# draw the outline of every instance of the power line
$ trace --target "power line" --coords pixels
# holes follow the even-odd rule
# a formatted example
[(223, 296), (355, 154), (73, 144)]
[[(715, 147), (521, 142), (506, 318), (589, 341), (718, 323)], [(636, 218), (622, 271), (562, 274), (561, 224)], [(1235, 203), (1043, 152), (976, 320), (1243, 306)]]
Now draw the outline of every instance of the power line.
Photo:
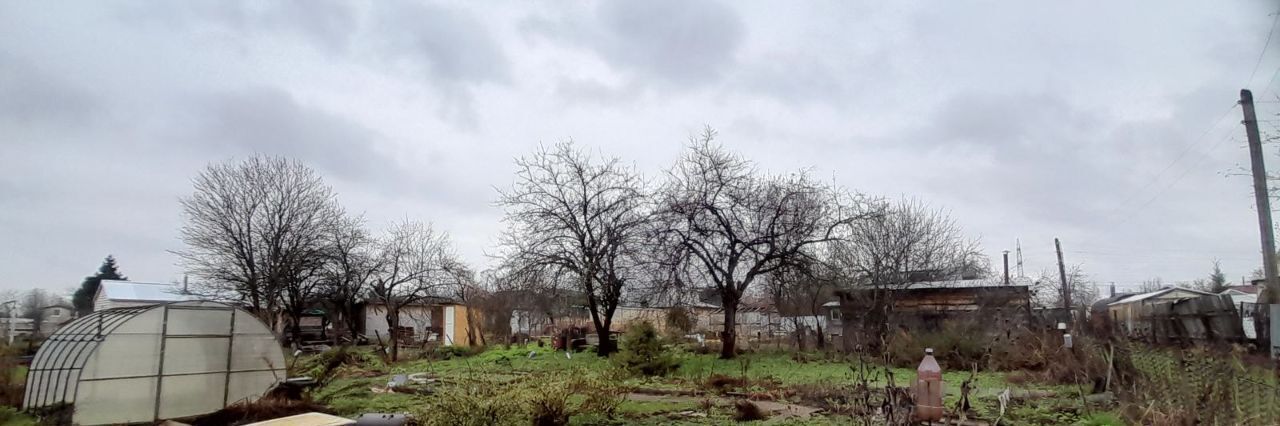
[(1274, 16), (1272, 24), (1267, 34), (1267, 36), (1262, 49), (1260, 53), (1253, 69), (1246, 83), (1246, 87), (1251, 87), (1252, 82), (1262, 62), (1275, 30), (1277, 22), (1280, 22), (1280, 11), (1272, 14)]
[[(1182, 172), (1166, 185), (1162, 188), (1155, 192), (1153, 196), (1136, 207), (1131, 209), (1118, 224), (1126, 223), (1130, 219), (1134, 217), (1136, 212), (1140, 211), (1153, 202), (1179, 182), (1192, 170), (1193, 170), (1205, 161), (1208, 154), (1213, 152), (1223, 141), (1235, 139), (1229, 132), (1225, 138), (1220, 139), (1209, 147), (1195, 162), (1191, 167), (1185, 168)], [(1170, 166), (1174, 165), (1171, 162)]]
[(1227, 110), (1222, 113), (1218, 119), (1213, 122), (1211, 126), (1204, 131), (1197, 137), (1184, 146), (1182, 150), (1178, 156), (1158, 173), (1154, 176), (1136, 192), (1120, 202), (1116, 207), (1109, 215), (1120, 212), (1124, 206), (1152, 185), (1188, 153), (1196, 144), (1213, 130), (1217, 128), (1226, 117), (1239, 105), (1238, 102), (1233, 102)]

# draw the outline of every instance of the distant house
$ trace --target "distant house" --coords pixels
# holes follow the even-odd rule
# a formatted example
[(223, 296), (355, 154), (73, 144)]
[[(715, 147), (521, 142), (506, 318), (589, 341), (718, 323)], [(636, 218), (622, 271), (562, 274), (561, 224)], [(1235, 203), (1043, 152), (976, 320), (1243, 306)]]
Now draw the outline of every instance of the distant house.
[(1123, 334), (1134, 336), (1146, 335), (1150, 333), (1150, 324), (1142, 319), (1142, 311), (1144, 307), (1156, 304), (1173, 302), (1213, 294), (1204, 291), (1174, 286), (1169, 286), (1159, 290), (1132, 295), (1110, 303), (1106, 306), (1111, 318), (1113, 326), (1118, 327)]
[[(890, 328), (909, 332), (942, 330), (948, 326), (976, 327), (991, 332), (1025, 326), (1030, 323), (1030, 286), (1020, 284), (1005, 285), (1002, 281), (989, 279), (958, 279), (950, 280), (911, 282), (891, 290), (892, 314), (888, 320)], [(846, 349), (851, 349), (863, 335), (863, 319), (871, 307), (868, 301), (873, 289), (856, 289), (835, 292), (840, 302), (823, 305), (828, 309), (826, 319), (830, 327), (842, 329)]]
[(41, 316), (39, 336), (49, 336), (55, 331), (76, 318), (75, 309), (71, 306), (67, 304), (58, 304), (42, 307), (40, 311)]
[(153, 283), (113, 280), (102, 280), (94, 299), (93, 306), (94, 311), (123, 307), (133, 307), (183, 301), (197, 300), (198, 298), (189, 294), (184, 294), (181, 288), (174, 284)]
[(10, 323), (12, 322), (13, 337), (23, 337), (32, 335), (34, 330), (34, 320), (27, 318), (11, 318), (7, 315), (0, 318), (0, 340), (8, 340), (11, 326)]
[(74, 319), (74, 308), (68, 305), (50, 305), (40, 309), (41, 320), (37, 328), (37, 321), (30, 318), (9, 318), (7, 311), (0, 319), (0, 340), (7, 340), (10, 330), (10, 321), (13, 321), (13, 333), (15, 337), (32, 336), (47, 337), (63, 325)]
[(471, 324), (474, 315), (479, 314), (469, 312), (469, 307), (449, 300), (439, 299), (402, 306), (399, 312), (399, 326), (393, 333), (386, 318), (387, 308), (385, 304), (374, 302), (365, 303), (362, 309), (364, 313), (362, 317), (363, 336), (370, 341), (379, 341), (388, 342), (394, 334), (399, 342), (438, 342), (443, 346), (469, 346), (479, 339), (478, 325)]

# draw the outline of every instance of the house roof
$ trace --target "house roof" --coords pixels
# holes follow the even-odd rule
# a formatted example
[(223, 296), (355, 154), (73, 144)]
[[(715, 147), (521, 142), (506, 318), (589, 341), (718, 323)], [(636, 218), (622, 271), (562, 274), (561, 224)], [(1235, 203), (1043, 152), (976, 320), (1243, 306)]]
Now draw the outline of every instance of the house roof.
[(1238, 286), (1230, 286), (1225, 290), (1218, 294), (1230, 294), (1234, 293), (1243, 294), (1251, 294), (1255, 295), (1259, 293), (1260, 286), (1252, 285), (1242, 285)]
[(1213, 295), (1213, 293), (1181, 287), (1173, 286), (1169, 286), (1155, 291), (1133, 295), (1108, 304), (1108, 306), (1112, 306), (1137, 302), (1157, 297), (1176, 291), (1183, 291), (1203, 295)]
[[(999, 288), (1012, 289), (1029, 289), (1031, 282), (1025, 278), (1011, 278), (1009, 285), (1005, 285), (1002, 278), (995, 277), (991, 278), (963, 279), (912, 282), (904, 286), (893, 287), (891, 291), (906, 291), (948, 289), (995, 289)], [(823, 307), (831, 307), (840, 306), (840, 302), (836, 300), (823, 303)], [(869, 289), (852, 289), (854, 290), (839, 291), (836, 293), (848, 293), (867, 290)]]
[(180, 289), (173, 284), (136, 282), (113, 280), (102, 280), (99, 291), (103, 293), (107, 299), (114, 301), (141, 302), (154, 302), (158, 303), (197, 300), (194, 296), (182, 293)]

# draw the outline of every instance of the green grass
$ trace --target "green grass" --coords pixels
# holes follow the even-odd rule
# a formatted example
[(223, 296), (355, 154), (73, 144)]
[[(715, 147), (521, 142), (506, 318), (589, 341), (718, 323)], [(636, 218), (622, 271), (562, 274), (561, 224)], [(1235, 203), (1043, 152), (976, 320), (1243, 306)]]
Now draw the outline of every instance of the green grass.
[[(447, 359), (402, 361), (387, 368), (387, 373), (374, 377), (337, 378), (312, 394), (316, 400), (333, 408), (338, 414), (349, 416), (367, 412), (404, 412), (429, 405), (438, 395), (380, 394), (369, 391), (371, 387), (384, 386), (392, 374), (427, 373), (439, 381), (431, 386), (437, 393), (456, 388), (459, 384), (483, 382), (491, 386), (521, 388), (525, 394), (539, 393), (538, 383), (571, 377), (598, 379), (605, 382), (618, 380), (627, 388), (700, 390), (708, 375), (719, 374), (734, 377), (744, 376), (758, 383), (774, 383), (783, 388), (806, 384), (849, 385), (855, 383), (857, 362), (823, 359), (814, 355), (809, 362), (795, 361), (789, 353), (757, 353), (744, 355), (734, 360), (721, 360), (714, 354), (679, 353), (680, 367), (673, 375), (662, 378), (635, 378), (619, 376), (611, 361), (589, 352), (574, 353), (572, 359), (546, 348), (491, 349), (472, 356)], [(975, 389), (971, 400), (981, 418), (991, 420), (998, 415), (997, 394), (1006, 388), (1052, 390), (1058, 396), (1011, 406), (1000, 424), (1071, 424), (1082, 419), (1079, 408), (1079, 396), (1074, 386), (1054, 386), (1033, 384), (1011, 385), (1006, 382), (1004, 373), (980, 372), (974, 377)], [(623, 401), (612, 421), (587, 414), (572, 417), (573, 424), (619, 424), (619, 419), (626, 424), (732, 424), (732, 407), (717, 407), (705, 418), (670, 417), (679, 411), (700, 410), (696, 399), (674, 401)], [(960, 397), (960, 384), (970, 376), (968, 371), (948, 371), (943, 374), (947, 406), (954, 406)], [(895, 385), (908, 387), (915, 376), (914, 369), (892, 368)], [(885, 385), (884, 368), (867, 364), (872, 388)], [(788, 424), (842, 424), (849, 418), (818, 416), (810, 420)], [(754, 387), (746, 391), (767, 390)], [(1096, 421), (1088, 424), (1112, 424)]]

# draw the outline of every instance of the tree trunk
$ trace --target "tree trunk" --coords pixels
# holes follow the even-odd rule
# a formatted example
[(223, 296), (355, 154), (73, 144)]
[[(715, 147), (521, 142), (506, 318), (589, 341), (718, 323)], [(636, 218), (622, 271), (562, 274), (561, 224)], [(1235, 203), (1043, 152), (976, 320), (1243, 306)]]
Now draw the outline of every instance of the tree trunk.
[(390, 350), (390, 358), (392, 362), (396, 362), (398, 359), (398, 341), (399, 337), (398, 332), (399, 325), (398, 318), (398, 310), (388, 305), (386, 317), (388, 326), (388, 330)]
[(720, 359), (733, 359), (736, 355), (736, 312), (738, 305), (738, 300), (724, 300), (725, 318), (723, 331), (721, 333), (721, 339), (722, 343)]
[(359, 316), (362, 312), (354, 306), (346, 306), (346, 325), (348, 329), (347, 331), (351, 340), (352, 345), (358, 344), (359, 341), (358, 336), (360, 334), (358, 329), (360, 321)]
[(805, 351), (805, 326), (801, 325), (797, 325), (795, 333), (797, 346), (797, 350), (801, 352)]
[(821, 351), (826, 349), (826, 344), (824, 331), (822, 327), (820, 322), (816, 322), (815, 326), (816, 328), (816, 339), (817, 349)]
[(290, 331), (291, 339), (295, 345), (302, 345), (302, 334), (300, 325), (301, 315), (302, 314), (298, 313), (293, 315), (293, 317), (290, 322)]
[[(592, 309), (592, 317), (593, 321), (599, 341), (597, 349), (597, 355), (606, 357), (617, 351), (617, 345), (610, 338), (610, 331), (611, 321), (601, 318), (598, 312)], [(567, 347), (569, 342), (566, 342)]]

